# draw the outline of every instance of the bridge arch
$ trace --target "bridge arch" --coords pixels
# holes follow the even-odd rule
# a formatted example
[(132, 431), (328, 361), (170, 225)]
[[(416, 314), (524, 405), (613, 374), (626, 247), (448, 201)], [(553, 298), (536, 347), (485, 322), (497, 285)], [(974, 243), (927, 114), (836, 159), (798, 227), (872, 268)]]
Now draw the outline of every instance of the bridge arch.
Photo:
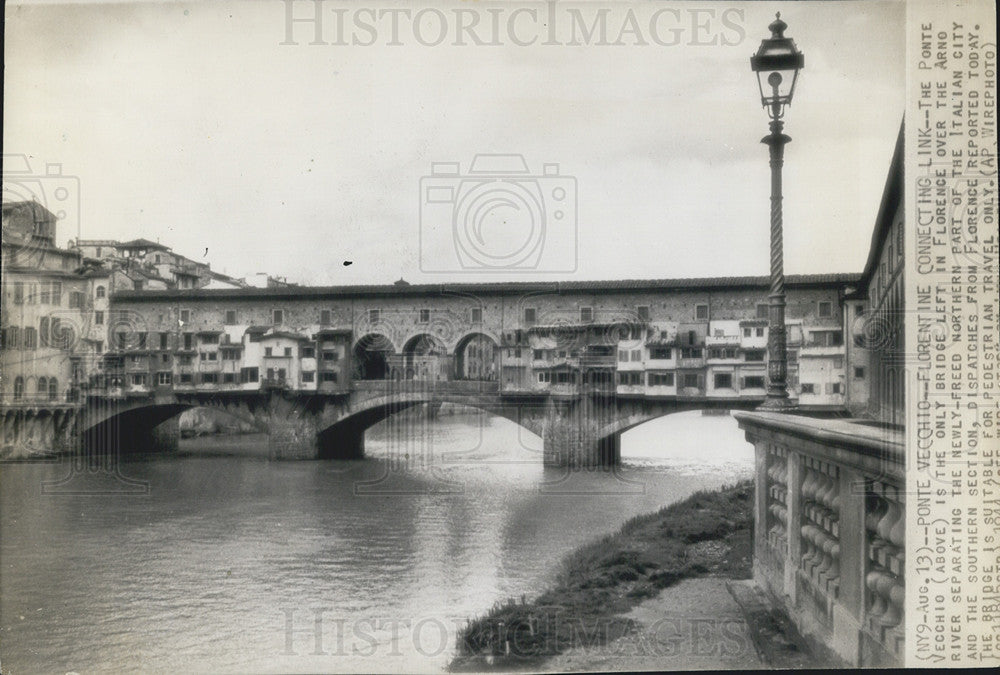
[(354, 374), (354, 379), (365, 380), (376, 380), (387, 379), (390, 375), (390, 362), (396, 350), (392, 340), (382, 333), (372, 332), (361, 337), (355, 344), (352, 351)]
[(542, 437), (543, 417), (539, 414), (527, 414), (515, 405), (505, 405), (494, 396), (486, 395), (443, 395), (430, 391), (416, 392), (396, 393), (369, 399), (354, 407), (343, 416), (318, 431), (318, 458), (323, 459), (361, 459), (364, 455), (364, 434), (368, 429), (395, 414), (421, 404), (434, 404), (449, 403), (473, 408), (512, 421), (532, 433)]
[(154, 430), (162, 424), (179, 416), (186, 411), (200, 408), (214, 411), (246, 423), (260, 431), (266, 430), (248, 409), (241, 410), (228, 405), (213, 405), (200, 401), (175, 400), (153, 401), (129, 407), (112, 404), (98, 405), (89, 409), (80, 427), (81, 438), (85, 447), (104, 452), (115, 450), (121, 453), (145, 452), (162, 445), (162, 441), (157, 439)]
[(438, 355), (447, 354), (447, 348), (443, 340), (431, 333), (425, 332), (420, 332), (409, 337), (405, 342), (402, 349), (402, 354), (425, 355), (431, 354)]
[(709, 399), (689, 402), (679, 402), (670, 407), (660, 407), (636, 411), (621, 415), (599, 429), (598, 438), (602, 440), (620, 435), (646, 423), (671, 415), (687, 412), (712, 410), (721, 411), (744, 410), (752, 410), (759, 406), (763, 399), (718, 400), (714, 401)]
[(454, 358), (454, 379), (479, 380), (495, 381), (499, 378), (500, 347), (497, 338), (479, 330), (465, 334), (457, 341), (453, 352)]
[(130, 408), (92, 411), (92, 419), (85, 419), (81, 432), (83, 447), (89, 451), (103, 453), (132, 454), (154, 450), (158, 444), (154, 439), (154, 431), (158, 426), (196, 406), (175, 402), (157, 404), (155, 403)]

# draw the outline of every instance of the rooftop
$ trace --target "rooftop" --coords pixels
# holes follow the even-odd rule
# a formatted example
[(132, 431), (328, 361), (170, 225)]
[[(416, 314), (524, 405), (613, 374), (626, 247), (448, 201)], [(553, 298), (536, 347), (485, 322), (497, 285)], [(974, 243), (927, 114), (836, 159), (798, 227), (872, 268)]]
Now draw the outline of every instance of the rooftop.
[(118, 243), (115, 247), (122, 248), (151, 248), (161, 250), (170, 250), (169, 247), (163, 245), (143, 238), (139, 238), (131, 241)]
[(36, 221), (56, 222), (57, 217), (43, 205), (35, 201), (24, 201), (6, 201), (2, 202), (2, 212), (5, 214), (10, 214), (15, 212), (30, 211)]

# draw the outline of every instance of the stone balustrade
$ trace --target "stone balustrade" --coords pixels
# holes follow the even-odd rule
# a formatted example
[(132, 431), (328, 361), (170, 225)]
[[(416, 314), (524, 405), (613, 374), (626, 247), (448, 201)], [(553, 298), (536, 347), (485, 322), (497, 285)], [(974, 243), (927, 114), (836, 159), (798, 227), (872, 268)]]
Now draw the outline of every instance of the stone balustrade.
[(784, 607), (802, 634), (822, 651), (829, 650), (850, 665), (901, 665), (903, 660), (905, 525), (903, 433), (859, 421), (756, 412), (734, 414), (756, 450), (756, 484), (754, 580)]

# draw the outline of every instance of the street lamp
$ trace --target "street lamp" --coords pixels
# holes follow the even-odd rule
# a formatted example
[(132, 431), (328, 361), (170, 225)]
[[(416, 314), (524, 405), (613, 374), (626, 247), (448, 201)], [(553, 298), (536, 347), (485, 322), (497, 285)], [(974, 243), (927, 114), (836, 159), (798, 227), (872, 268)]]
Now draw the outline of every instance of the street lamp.
[(768, 377), (767, 398), (759, 409), (775, 411), (787, 410), (792, 407), (787, 390), (787, 352), (785, 322), (785, 300), (783, 262), (782, 217), (782, 171), (784, 146), (792, 139), (782, 132), (785, 106), (790, 106), (799, 70), (804, 66), (804, 56), (796, 47), (793, 40), (783, 35), (787, 26), (778, 13), (775, 21), (769, 25), (772, 35), (762, 41), (757, 53), (751, 57), (751, 68), (757, 74), (762, 104), (770, 116), (770, 134), (760, 141), (769, 146), (771, 182), (769, 332), (768, 343)]

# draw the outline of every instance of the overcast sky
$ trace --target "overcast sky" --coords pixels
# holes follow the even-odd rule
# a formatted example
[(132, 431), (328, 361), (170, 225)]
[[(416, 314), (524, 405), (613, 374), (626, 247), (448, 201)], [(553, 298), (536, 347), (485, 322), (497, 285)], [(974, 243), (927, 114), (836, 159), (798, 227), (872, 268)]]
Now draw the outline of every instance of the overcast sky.
[[(262, 271), (310, 284), (469, 280), (642, 278), (766, 274), (768, 269), (769, 172), (764, 137), (768, 124), (748, 61), (779, 9), (806, 62), (786, 121), (785, 208), (786, 273), (857, 272), (863, 266), (904, 104), (904, 5), (898, 2), (634, 4), (608, 1), (580, 3), (322, 3), (322, 42), (315, 46), (315, 24), (293, 23), (287, 45), (286, 4), (280, 0), (231, 3), (145, 3), (6, 6), (4, 152), (28, 155), (33, 175), (45, 174), (47, 164), (61, 164), (64, 178), (10, 173), (17, 159), (5, 158), (5, 199), (38, 191), (47, 203), (78, 188), (80, 211), (68, 207), (59, 237), (150, 238), (235, 277)], [(536, 177), (546, 164), (558, 164), (560, 177), (544, 177), (495, 194), (499, 201), (470, 197), (475, 184), (456, 176), (437, 177), (432, 185), (452, 188), (453, 204), (429, 199), (420, 182), (435, 162), (458, 162), (464, 175), (476, 153), (520, 153)], [(480, 223), (455, 236), (450, 217), (457, 208), (459, 221)], [(532, 215), (516, 199), (527, 192), (542, 203)], [(299, 0), (292, 9), (298, 18), (312, 17), (315, 5)], [(608, 29), (585, 39), (576, 19)], [(511, 256), (522, 240), (535, 255)], [(497, 260), (518, 262), (516, 270), (497, 270)], [(555, 187), (565, 188), (564, 206), (552, 200)], [(417, 31), (412, 26), (421, 7), (440, 10), (422, 13)], [(458, 25), (477, 22), (461, 39)]]

